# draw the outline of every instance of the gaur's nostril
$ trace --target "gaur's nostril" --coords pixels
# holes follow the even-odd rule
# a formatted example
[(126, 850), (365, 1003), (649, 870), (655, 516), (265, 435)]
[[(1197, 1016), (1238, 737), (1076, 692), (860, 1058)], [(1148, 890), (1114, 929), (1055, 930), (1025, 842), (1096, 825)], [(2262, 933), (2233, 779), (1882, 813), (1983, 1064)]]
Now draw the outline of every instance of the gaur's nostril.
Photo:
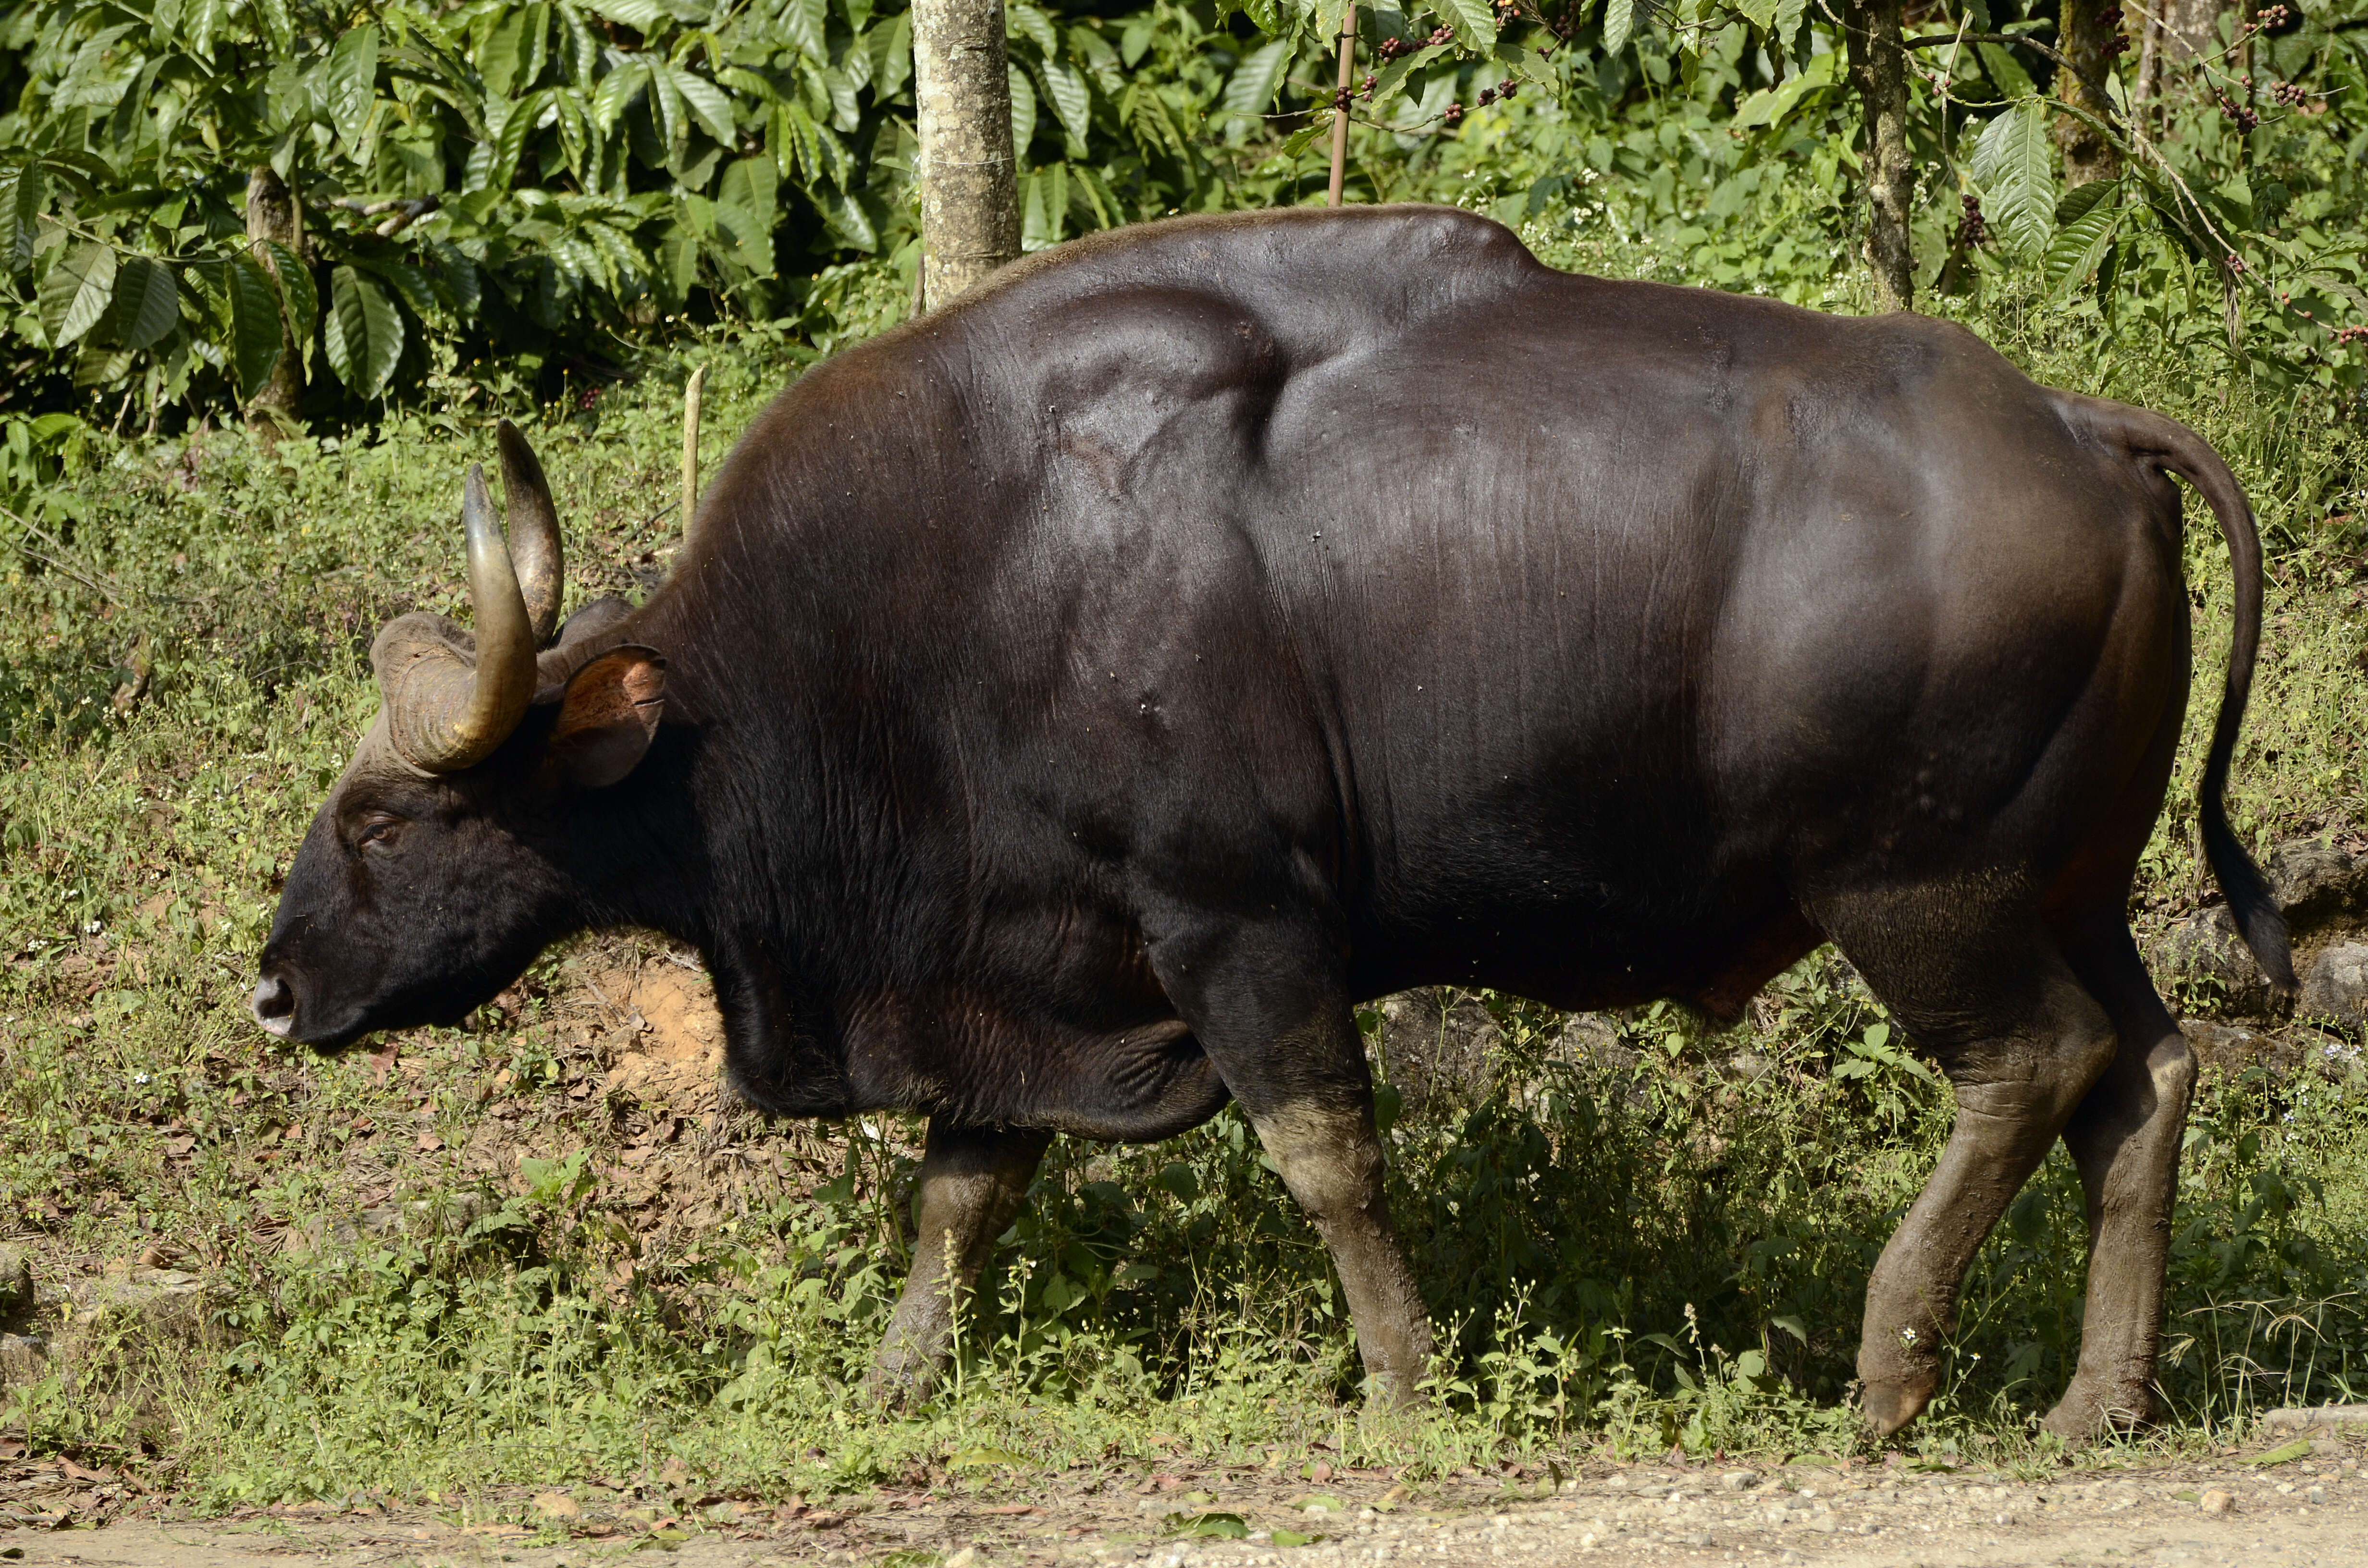
[(276, 1035), (285, 1036), (291, 1027), (296, 997), (291, 987), (278, 976), (265, 976), (260, 981), (250, 996), (250, 1008), (259, 1026)]

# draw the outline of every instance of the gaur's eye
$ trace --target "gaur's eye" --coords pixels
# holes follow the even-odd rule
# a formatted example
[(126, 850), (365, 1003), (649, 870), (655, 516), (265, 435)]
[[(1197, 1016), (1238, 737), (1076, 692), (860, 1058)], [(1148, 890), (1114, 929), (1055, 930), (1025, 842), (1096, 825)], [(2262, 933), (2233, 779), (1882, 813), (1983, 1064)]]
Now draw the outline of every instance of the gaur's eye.
[(402, 824), (402, 819), (385, 813), (374, 813), (363, 820), (356, 834), (356, 843), (362, 846), (390, 843)]

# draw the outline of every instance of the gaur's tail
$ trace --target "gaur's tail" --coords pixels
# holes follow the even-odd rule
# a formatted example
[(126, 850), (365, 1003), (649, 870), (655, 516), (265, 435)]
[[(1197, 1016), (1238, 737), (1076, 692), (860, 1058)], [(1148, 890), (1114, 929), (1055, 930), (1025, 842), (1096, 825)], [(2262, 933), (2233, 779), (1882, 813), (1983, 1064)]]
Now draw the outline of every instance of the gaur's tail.
[(2296, 988), (2288, 931), (2266, 877), (2238, 840), (2227, 821), (2223, 796), (2249, 692), (2260, 642), (2262, 597), (2261, 551), (2255, 520), (2240, 484), (2211, 446), (2185, 425), (2148, 411), (2117, 403), (2058, 392), (2068, 415), (2099, 437), (2119, 446), (2134, 461), (2180, 475), (2198, 491), (2211, 507), (2228, 548), (2235, 589), (2235, 624), (2222, 700), (2216, 716), (2199, 793), (2201, 827), (2209, 863), (2230, 907), (2238, 933), (2273, 985), (2289, 994)]

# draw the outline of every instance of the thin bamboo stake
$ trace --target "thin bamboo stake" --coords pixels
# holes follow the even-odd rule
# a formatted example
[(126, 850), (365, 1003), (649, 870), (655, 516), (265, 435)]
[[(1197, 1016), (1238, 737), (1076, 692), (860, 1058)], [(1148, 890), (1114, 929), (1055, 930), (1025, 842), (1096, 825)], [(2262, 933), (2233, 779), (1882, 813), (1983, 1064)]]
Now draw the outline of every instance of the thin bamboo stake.
[(1338, 207), (1342, 204), (1349, 114), (1349, 108), (1357, 31), (1355, 0), (1349, 0), (1344, 10), (1339, 42), (1338, 78), (1332, 141), (1327, 206)]
[(693, 372), (687, 385), (685, 396), (681, 471), (681, 522), (683, 538), (687, 543), (691, 536), (699, 494), (699, 438), (702, 394), (707, 368), (703, 364)]

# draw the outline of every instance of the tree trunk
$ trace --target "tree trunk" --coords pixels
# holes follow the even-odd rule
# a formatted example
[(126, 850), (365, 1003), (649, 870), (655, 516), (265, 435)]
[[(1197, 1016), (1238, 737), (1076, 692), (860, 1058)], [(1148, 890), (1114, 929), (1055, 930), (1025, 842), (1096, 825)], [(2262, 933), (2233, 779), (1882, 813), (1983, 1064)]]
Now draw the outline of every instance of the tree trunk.
[(2163, 64), (2156, 92), (2168, 98), (2172, 79), (2171, 62), (2190, 66), (2199, 56), (2216, 53), (2220, 48), (2218, 18), (2234, 6), (2227, 0), (2168, 0), (2158, 12), (2163, 19)]
[[(302, 261), (309, 261), (299, 201), (273, 169), (264, 165), (252, 169), (245, 199), (245, 225), (254, 258), (277, 279), (279, 269), (262, 242), (276, 241)], [(304, 388), (303, 361), (307, 342), (299, 340), (283, 307), (279, 357), (269, 377), (249, 403), (248, 425), (268, 441), (276, 438), (285, 422), (292, 424)]]
[[(2122, 11), (2114, 0), (2061, 0), (2060, 34), (2071, 70), (2059, 72), (2055, 87), (2061, 99), (2100, 120), (2107, 120), (2112, 111), (2103, 85), (2124, 40), (2121, 31)], [(2085, 119), (2068, 115), (2058, 117), (2055, 134), (2064, 155), (2066, 182), (2069, 187), (2117, 176), (2121, 171), (2120, 154), (2112, 142)]]
[(1019, 253), (1020, 229), (1003, 6), (999, 0), (916, 0), (913, 12), (923, 239), (923, 290), (927, 305), (941, 307)]
[(1907, 98), (1902, 42), (1902, 0), (1847, 0), (1844, 17), (1850, 82), (1861, 100), (1866, 128), (1865, 173), (1870, 206), (1865, 254), (1873, 270), (1878, 305), (1886, 312), (1911, 309), (1914, 266), (1908, 222), (1916, 175), (1907, 147)]

